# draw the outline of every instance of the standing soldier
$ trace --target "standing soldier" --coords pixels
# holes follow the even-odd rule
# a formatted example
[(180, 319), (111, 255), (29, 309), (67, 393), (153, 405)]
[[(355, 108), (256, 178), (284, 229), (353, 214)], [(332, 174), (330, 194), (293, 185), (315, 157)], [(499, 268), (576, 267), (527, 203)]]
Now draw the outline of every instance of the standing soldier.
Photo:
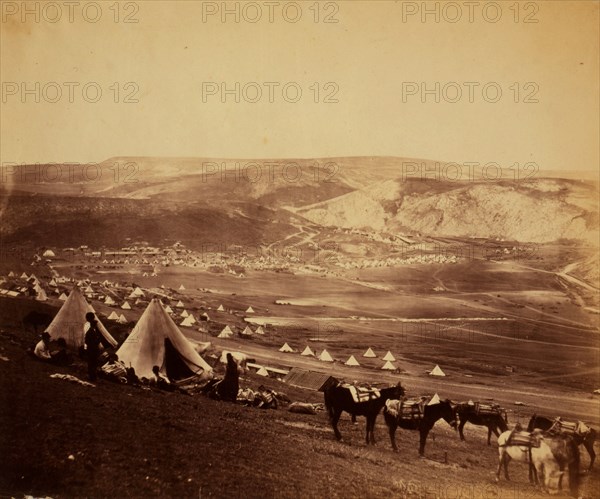
[(100, 344), (107, 348), (111, 346), (109, 342), (107, 341), (99, 330), (95, 315), (93, 312), (88, 312), (85, 317), (89, 326), (85, 335), (85, 341), (88, 366), (88, 376), (90, 381), (96, 381), (98, 359), (100, 352)]

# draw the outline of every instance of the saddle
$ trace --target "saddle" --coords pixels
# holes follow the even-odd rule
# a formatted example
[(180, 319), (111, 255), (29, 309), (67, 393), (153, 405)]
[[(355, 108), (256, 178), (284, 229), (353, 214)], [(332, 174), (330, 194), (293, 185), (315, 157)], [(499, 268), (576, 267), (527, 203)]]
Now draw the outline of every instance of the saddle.
[(533, 447), (537, 448), (540, 447), (541, 439), (541, 435), (524, 431), (517, 431), (513, 430), (509, 436), (505, 445), (508, 446)]
[(590, 429), (586, 424), (580, 421), (574, 422), (564, 421), (559, 417), (557, 417), (554, 422), (552, 426), (549, 428), (548, 433), (555, 434), (565, 434), (571, 436), (584, 436), (589, 433)]
[(399, 420), (421, 420), (424, 416), (424, 409), (427, 401), (426, 397), (419, 400), (388, 400), (386, 403), (386, 411), (391, 415)]
[(380, 398), (381, 394), (378, 389), (373, 389), (361, 387), (357, 387), (353, 385), (343, 385), (351, 394), (354, 402), (359, 403), (366, 402)]
[(502, 411), (501, 407), (497, 404), (485, 404), (477, 401), (474, 405), (475, 414), (479, 416), (492, 416), (497, 415), (502, 416)]

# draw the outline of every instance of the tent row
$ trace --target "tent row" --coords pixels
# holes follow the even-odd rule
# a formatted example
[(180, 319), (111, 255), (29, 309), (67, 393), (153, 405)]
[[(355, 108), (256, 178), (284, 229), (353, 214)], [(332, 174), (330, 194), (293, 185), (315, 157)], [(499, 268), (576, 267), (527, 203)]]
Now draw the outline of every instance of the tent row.
[[(265, 331), (263, 327), (259, 326), (254, 332), (250, 327), (251, 326), (246, 326), (242, 332), (241, 330), (240, 335), (247, 337), (255, 335), (264, 335)], [(217, 337), (223, 339), (230, 338), (234, 336), (234, 332), (227, 324)]]
[[(317, 356), (308, 345), (300, 354), (302, 356), (308, 356), (315, 357), (324, 362), (333, 362), (334, 360), (326, 349), (325, 349)], [(392, 362), (395, 361), (395, 357), (388, 351), (386, 355), (383, 359), (386, 362), (382, 368), (384, 370), (395, 370), (397, 369)], [(344, 364), (348, 366), (361, 366), (354, 355), (351, 355)], [(279, 349), (280, 352), (287, 353), (291, 353), (295, 352), (287, 342)], [(365, 354), (364, 357), (373, 357), (374, 355), (366, 355), (370, 352), (372, 354), (373, 352), (370, 347)]]
[[(317, 356), (309, 346), (306, 346), (304, 350), (299, 354), (302, 356), (309, 356), (317, 358), (321, 361), (326, 362), (333, 362), (334, 360), (327, 350), (325, 349)], [(394, 371), (398, 368), (392, 363), (396, 360), (389, 350), (382, 360), (386, 362), (380, 369)], [(437, 364), (429, 373), (432, 376), (446, 377), (446, 375)], [(360, 364), (354, 355), (352, 355), (343, 363), (347, 366), (360, 366)], [(295, 351), (287, 342), (278, 350), (283, 353), (294, 353)], [(362, 357), (374, 357), (373, 351), (370, 347)]]

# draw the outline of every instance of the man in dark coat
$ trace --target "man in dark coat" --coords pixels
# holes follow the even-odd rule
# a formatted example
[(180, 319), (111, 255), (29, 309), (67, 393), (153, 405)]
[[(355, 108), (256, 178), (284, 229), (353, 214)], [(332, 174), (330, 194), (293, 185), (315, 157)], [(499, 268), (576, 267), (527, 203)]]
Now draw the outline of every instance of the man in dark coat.
[(85, 317), (87, 322), (89, 323), (89, 327), (85, 335), (85, 340), (88, 369), (88, 376), (90, 381), (96, 381), (97, 373), (97, 365), (100, 352), (100, 344), (107, 348), (111, 346), (109, 342), (103, 336), (98, 327), (97, 321), (93, 312), (88, 312)]
[(226, 372), (224, 378), (217, 386), (217, 392), (221, 400), (236, 402), (239, 388), (239, 381), (238, 366), (231, 353), (227, 353), (227, 363)]

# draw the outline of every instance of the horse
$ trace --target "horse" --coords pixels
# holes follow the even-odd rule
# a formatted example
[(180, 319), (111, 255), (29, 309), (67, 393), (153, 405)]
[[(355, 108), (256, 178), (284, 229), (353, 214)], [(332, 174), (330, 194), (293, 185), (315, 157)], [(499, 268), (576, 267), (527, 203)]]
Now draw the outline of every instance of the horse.
[[(574, 440), (577, 445), (583, 445), (589, 454), (590, 462), (587, 472), (591, 471), (595, 460), (596, 454), (594, 450), (594, 445), (597, 435), (597, 431), (592, 428), (588, 428), (587, 432), (581, 433), (576, 432), (572, 435)], [(556, 420), (534, 414), (531, 418), (528, 425), (527, 431), (531, 432), (533, 429), (538, 428), (544, 431), (550, 430), (555, 424)]]
[(334, 432), (335, 436), (338, 441), (342, 439), (341, 434), (337, 426), (340, 416), (344, 411), (354, 416), (358, 415), (366, 417), (366, 443), (375, 445), (374, 432), (375, 423), (378, 415), (382, 408), (389, 399), (398, 398), (404, 396), (405, 391), (400, 382), (395, 386), (381, 389), (378, 396), (372, 397), (367, 401), (356, 402), (350, 389), (342, 384), (333, 385), (326, 388), (324, 392), (325, 405), (329, 416), (329, 420)]
[(579, 478), (578, 470), (579, 464), (579, 454), (578, 447), (569, 436), (550, 436), (537, 429), (529, 435), (524, 435), (531, 439), (526, 445), (522, 440), (514, 443), (510, 441), (514, 431), (505, 431), (498, 438), (499, 462), (496, 474), (496, 481), (499, 481), (501, 469), (504, 468), (504, 476), (509, 482), (508, 463), (512, 460), (529, 463), (529, 482), (539, 484), (539, 477), (543, 478), (545, 490), (555, 495), (562, 487), (562, 481), (564, 466), (568, 464), (569, 474), (569, 483), (572, 495), (577, 497)]
[(392, 447), (395, 452), (398, 451), (395, 440), (395, 433), (398, 427), (411, 430), (418, 430), (420, 434), (419, 456), (424, 456), (424, 451), (427, 437), (430, 431), (439, 419), (444, 419), (451, 427), (456, 428), (456, 406), (449, 400), (447, 399), (431, 405), (425, 405), (423, 409), (422, 417), (418, 417), (409, 419), (401, 417), (402, 415), (399, 409), (400, 405), (400, 401), (396, 400), (386, 406), (384, 410), (384, 418), (388, 428)]
[(507, 422), (506, 413), (502, 413), (500, 408), (493, 407), (490, 412), (477, 411), (476, 405), (467, 403), (462, 403), (457, 406), (457, 412), (460, 422), (458, 426), (459, 435), (461, 440), (465, 440), (463, 429), (467, 422), (476, 425), (488, 427), (487, 445), (491, 446), (491, 436), (492, 432), (498, 437), (502, 433), (508, 430), (508, 426)]

